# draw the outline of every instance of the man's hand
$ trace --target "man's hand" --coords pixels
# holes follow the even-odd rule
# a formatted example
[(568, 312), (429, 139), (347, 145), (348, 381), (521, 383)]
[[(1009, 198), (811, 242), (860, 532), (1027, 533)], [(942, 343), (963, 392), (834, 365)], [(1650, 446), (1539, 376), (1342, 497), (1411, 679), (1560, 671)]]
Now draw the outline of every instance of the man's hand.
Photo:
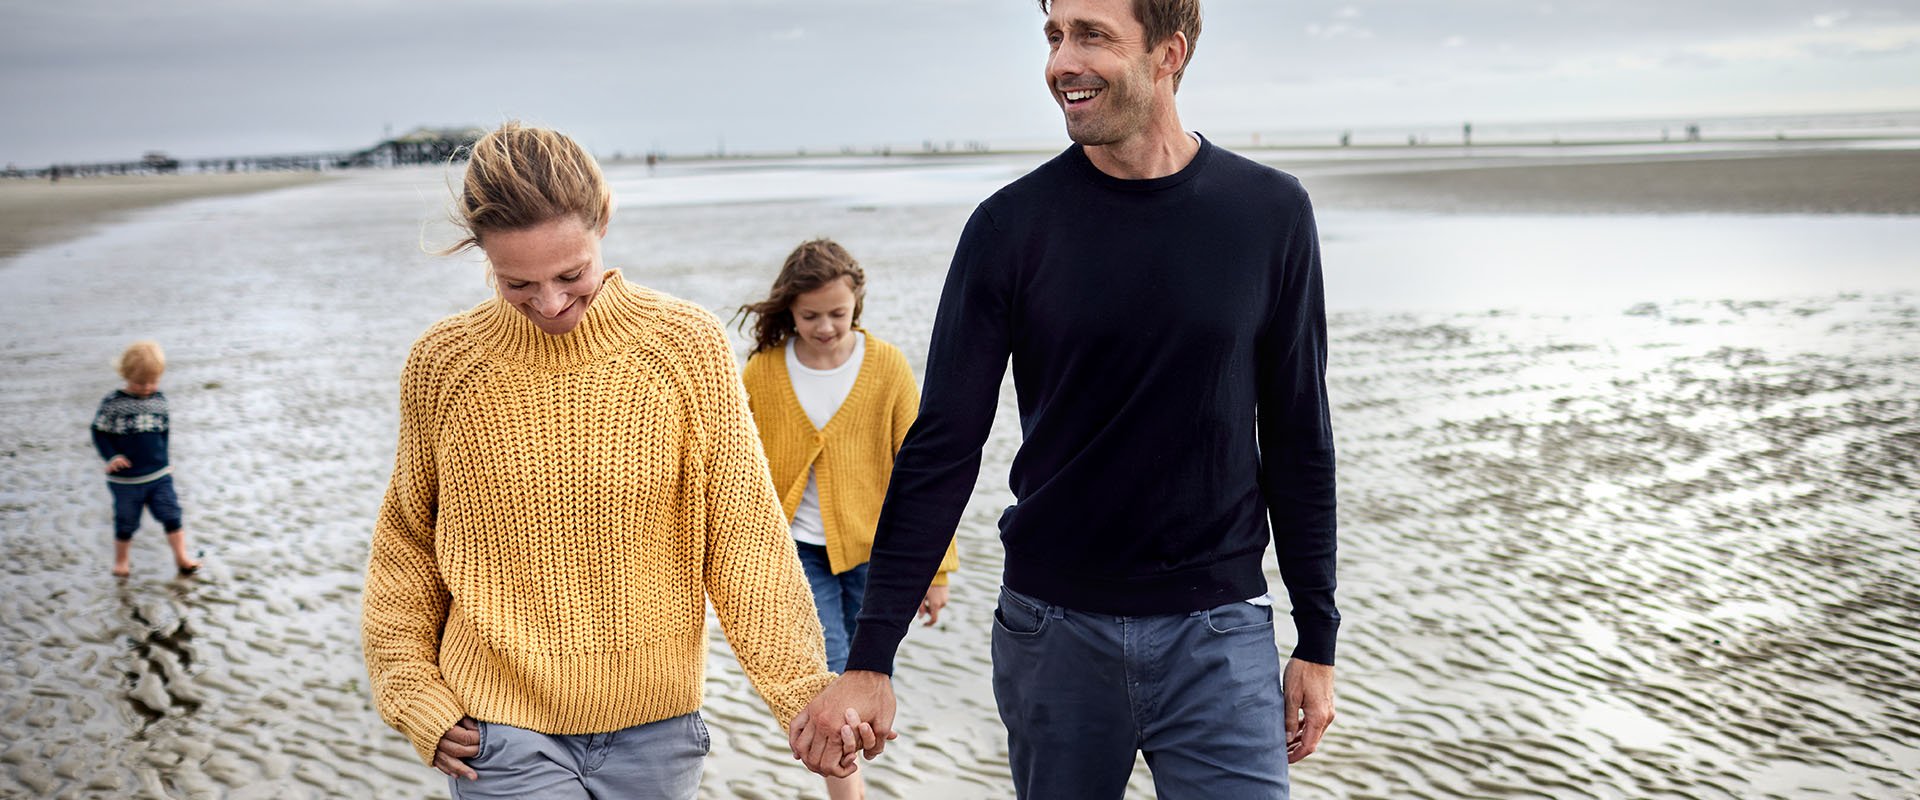
[(1283, 677), (1288, 759), (1289, 764), (1298, 762), (1316, 751), (1326, 730), (1334, 720), (1334, 667), (1294, 658), (1289, 660)]
[(124, 455), (115, 455), (112, 459), (107, 462), (105, 466), (105, 472), (111, 474), (130, 467), (132, 462)]
[(464, 760), (478, 755), (480, 738), (477, 722), (469, 717), (463, 717), (439, 739), (432, 765), (440, 771), (452, 777), (476, 780), (479, 776)]
[(831, 777), (845, 777), (857, 771), (856, 753), (863, 752), (869, 760), (881, 754), (887, 741), (898, 738), (892, 727), (896, 708), (890, 677), (878, 672), (852, 670), (840, 676), (808, 704), (789, 727), (790, 746), (795, 757), (816, 773)]
[(942, 609), (947, 605), (949, 597), (949, 590), (947, 585), (932, 585), (928, 590), (919, 609), (918, 613), (926, 617), (925, 626), (931, 626), (936, 623)]

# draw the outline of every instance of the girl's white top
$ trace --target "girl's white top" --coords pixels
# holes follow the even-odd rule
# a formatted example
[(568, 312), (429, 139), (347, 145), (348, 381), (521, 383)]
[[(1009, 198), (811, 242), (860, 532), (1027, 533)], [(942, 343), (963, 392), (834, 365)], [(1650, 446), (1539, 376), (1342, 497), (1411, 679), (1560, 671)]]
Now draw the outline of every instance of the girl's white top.
[[(796, 355), (797, 343), (790, 341), (785, 348), (785, 360), (793, 390), (802, 408), (816, 429), (824, 429), (846, 399), (858, 376), (860, 365), (864, 357), (866, 340), (864, 333), (853, 331), (855, 342), (851, 355), (840, 366), (827, 370), (815, 370), (802, 364)], [(824, 546), (826, 542), (820, 506), (817, 478), (810, 468), (806, 488), (791, 527), (792, 538), (803, 543)]]

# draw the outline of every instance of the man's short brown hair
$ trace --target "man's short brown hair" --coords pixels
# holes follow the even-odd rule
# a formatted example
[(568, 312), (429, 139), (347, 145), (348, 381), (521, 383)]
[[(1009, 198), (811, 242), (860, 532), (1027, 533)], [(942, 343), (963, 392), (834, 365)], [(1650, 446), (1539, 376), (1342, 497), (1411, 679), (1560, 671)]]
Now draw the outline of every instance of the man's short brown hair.
[[(1200, 0), (1131, 0), (1134, 17), (1144, 26), (1146, 48), (1152, 48), (1177, 32), (1184, 33), (1187, 40), (1185, 60), (1173, 76), (1175, 90), (1177, 91), (1187, 65), (1191, 62), (1201, 30)], [(1049, 13), (1052, 0), (1037, 0), (1042, 14)]]

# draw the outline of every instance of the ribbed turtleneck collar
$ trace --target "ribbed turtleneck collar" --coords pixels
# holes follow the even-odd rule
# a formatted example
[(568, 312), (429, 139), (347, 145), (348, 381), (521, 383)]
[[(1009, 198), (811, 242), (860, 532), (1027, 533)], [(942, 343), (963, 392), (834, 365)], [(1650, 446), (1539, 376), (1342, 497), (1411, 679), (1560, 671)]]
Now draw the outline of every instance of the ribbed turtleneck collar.
[(643, 287), (627, 284), (617, 270), (606, 270), (602, 285), (579, 324), (570, 332), (558, 336), (545, 333), (519, 311), (497, 296), (481, 306), (474, 323), (477, 335), (495, 355), (507, 360), (545, 371), (567, 371), (599, 360), (617, 351), (642, 335), (659, 303), (658, 295)]

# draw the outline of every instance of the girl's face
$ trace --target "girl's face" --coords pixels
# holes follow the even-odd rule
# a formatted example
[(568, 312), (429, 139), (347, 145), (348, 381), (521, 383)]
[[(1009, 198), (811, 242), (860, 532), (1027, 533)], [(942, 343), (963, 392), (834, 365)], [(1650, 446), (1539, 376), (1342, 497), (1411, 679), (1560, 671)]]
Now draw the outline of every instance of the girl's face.
[(798, 346), (805, 352), (824, 354), (840, 352), (852, 344), (851, 331), (856, 298), (850, 279), (842, 277), (815, 290), (799, 295), (790, 307), (794, 323)]
[(604, 269), (601, 254), (601, 240), (607, 230), (590, 231), (578, 218), (568, 216), (523, 229), (486, 233), (482, 247), (491, 265), (497, 289), (503, 299), (548, 335), (563, 335), (576, 328), (601, 286)]

